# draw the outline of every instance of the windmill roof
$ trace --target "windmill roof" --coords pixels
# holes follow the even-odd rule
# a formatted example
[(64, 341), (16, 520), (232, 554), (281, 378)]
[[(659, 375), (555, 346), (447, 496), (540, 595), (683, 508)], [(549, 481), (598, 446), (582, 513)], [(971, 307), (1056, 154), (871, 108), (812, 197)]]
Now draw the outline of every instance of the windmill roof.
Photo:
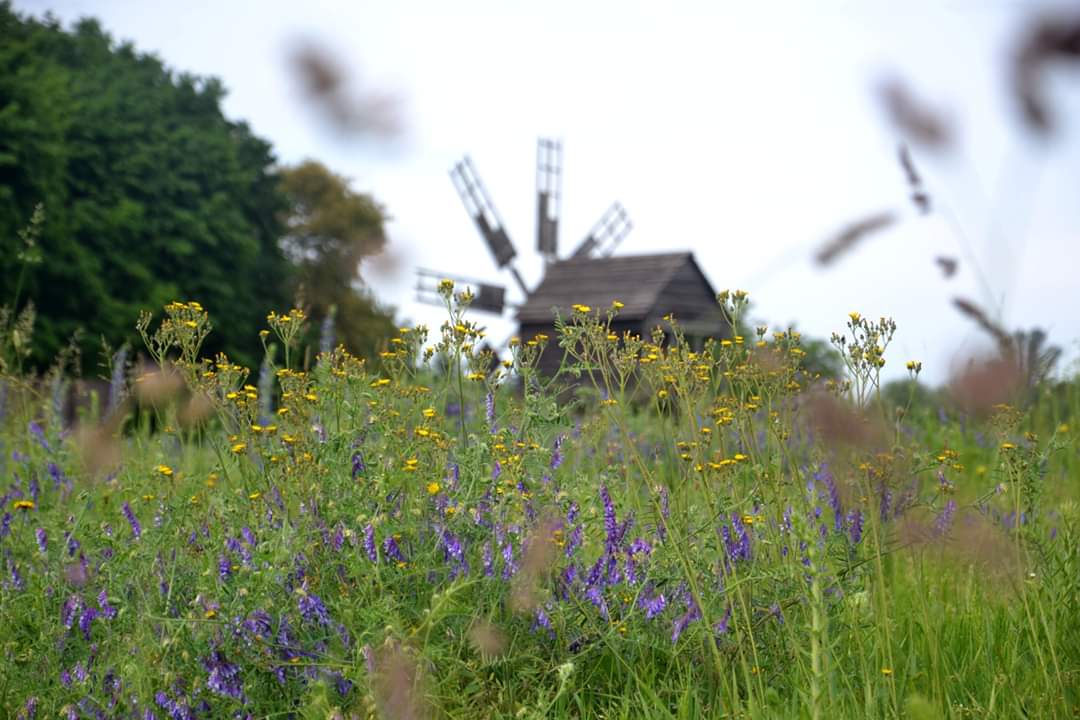
[(550, 265), (539, 285), (519, 308), (517, 315), (519, 322), (551, 322), (554, 307), (564, 316), (570, 313), (572, 304), (581, 304), (600, 309), (608, 308), (615, 299), (625, 304), (619, 312), (620, 318), (629, 320), (644, 319), (655, 309), (661, 294), (679, 270), (689, 263), (696, 264), (690, 252), (675, 253), (626, 256), (571, 258)]

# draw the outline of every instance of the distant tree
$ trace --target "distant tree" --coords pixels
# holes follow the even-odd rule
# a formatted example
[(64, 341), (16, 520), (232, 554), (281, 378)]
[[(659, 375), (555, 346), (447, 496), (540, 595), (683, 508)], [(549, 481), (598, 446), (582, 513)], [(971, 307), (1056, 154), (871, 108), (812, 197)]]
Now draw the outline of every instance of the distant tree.
[(332, 172), (320, 163), (311, 160), (281, 170), (281, 187), (288, 202), (284, 217), (286, 233), (282, 246), (295, 267), (296, 289), (316, 327), (331, 317), (335, 338), (354, 354), (373, 357), (380, 343), (394, 330), (393, 311), (380, 307), (363, 285), (359, 270), (364, 259), (381, 251), (386, 243), (384, 228), (385, 214), (383, 209), (372, 197), (352, 191), (347, 179)]
[(11, 303), (21, 267), (8, 261), (22, 248), (17, 231), (26, 227), (38, 203), (46, 210), (37, 245), (43, 261), (25, 271), (20, 306), (32, 300), (38, 313), (30, 362), (45, 366), (79, 328), (87, 338), (105, 337), (113, 346), (133, 337), (135, 321), (141, 309), (156, 310), (172, 299), (197, 299), (209, 310), (216, 329), (208, 341), (207, 351), (223, 350), (248, 365), (257, 362), (258, 333), (267, 311), (288, 304), (293, 270), (278, 242), (284, 234), (280, 219), (285, 205), (269, 144), (252, 134), (245, 124), (226, 120), (220, 107), (225, 92), (217, 80), (172, 73), (155, 57), (136, 52), (130, 44), (115, 44), (94, 20), (82, 20), (68, 33), (53, 18), (38, 20), (16, 14), (8, 2), (0, 2), (0, 258), (0, 304)]

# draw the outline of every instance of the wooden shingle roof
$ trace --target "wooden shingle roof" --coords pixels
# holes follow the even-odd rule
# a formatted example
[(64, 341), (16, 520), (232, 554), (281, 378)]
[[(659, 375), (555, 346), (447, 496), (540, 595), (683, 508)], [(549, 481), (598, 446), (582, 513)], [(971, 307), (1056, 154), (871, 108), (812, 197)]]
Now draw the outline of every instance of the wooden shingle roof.
[(619, 312), (620, 318), (628, 320), (644, 319), (654, 311), (662, 293), (677, 273), (689, 263), (700, 273), (690, 252), (677, 253), (568, 259), (549, 266), (540, 284), (518, 310), (517, 317), (520, 323), (543, 323), (552, 321), (554, 307), (564, 316), (570, 314), (572, 304), (583, 304), (599, 310), (607, 309), (615, 299), (625, 304)]

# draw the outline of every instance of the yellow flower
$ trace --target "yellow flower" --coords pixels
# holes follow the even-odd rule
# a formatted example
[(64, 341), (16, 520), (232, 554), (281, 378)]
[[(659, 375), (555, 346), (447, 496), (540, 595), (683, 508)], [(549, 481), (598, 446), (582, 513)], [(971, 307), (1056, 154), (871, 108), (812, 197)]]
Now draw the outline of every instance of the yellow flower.
[(231, 448), (231, 452), (235, 454), (243, 453), (246, 449), (246, 443), (241, 442), (234, 444)]
[(434, 495), (438, 494), (441, 489), (440, 483), (436, 482), (432, 482), (427, 485), (427, 491), (429, 495)]
[(27, 510), (34, 509), (35, 505), (33, 501), (27, 500), (20, 500), (13, 503), (13, 509), (18, 510)]
[(612, 305), (613, 309), (617, 309), (615, 310), (621, 309), (624, 307), (624, 303), (618, 300), (613, 300)]
[(733, 457), (734, 460), (738, 462), (744, 461), (748, 459), (748, 456), (745, 455), (740, 453), (736, 453)]
[(1007, 451), (1015, 449), (1016, 446), (1012, 443), (1008, 442), (1004, 442), (1000, 445), (1001, 450)]
[(172, 468), (167, 465), (160, 464), (156, 467), (156, 471), (163, 476), (168, 477), (173, 476), (174, 472)]
[(583, 314), (590, 313), (592, 309), (590, 306), (581, 304), (572, 304), (572, 309), (576, 312)]
[(428, 418), (434, 418), (436, 415), (436, 410), (430, 407), (423, 410), (422, 413), (423, 417)]
[(856, 324), (860, 322), (861, 318), (860, 313), (856, 312), (852, 312), (848, 314), (852, 324)]
[(883, 667), (881, 670), (882, 675), (886, 676), (890, 676), (894, 673), (892, 669), (887, 667)]
[(261, 496), (261, 492), (254, 492), (249, 495), (249, 499), (252, 500), (257, 500)]
[(309, 401), (314, 402), (318, 400), (317, 394), (313, 393), (308, 393), (304, 395), (304, 398)]
[(415, 458), (410, 458), (405, 461), (404, 469), (408, 472), (415, 472), (418, 468), (418, 460)]

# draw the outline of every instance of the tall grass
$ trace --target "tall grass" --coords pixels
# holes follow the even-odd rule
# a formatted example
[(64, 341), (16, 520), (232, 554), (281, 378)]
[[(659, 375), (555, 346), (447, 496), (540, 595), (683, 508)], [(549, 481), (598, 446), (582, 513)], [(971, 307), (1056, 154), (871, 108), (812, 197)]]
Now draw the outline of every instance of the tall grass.
[[(879, 390), (891, 323), (851, 315), (841, 342), (849, 377), (827, 385), (801, 369), (798, 334), (759, 329), (692, 350), (673, 319), (652, 338), (613, 335), (609, 328), (619, 309), (576, 307), (553, 338), (514, 343), (507, 363), (475, 350), (483, 333), (464, 313), (470, 297), (445, 284), (448, 321), (429, 350), (424, 328), (402, 329), (374, 368), (338, 349), (322, 353), (311, 368), (296, 367), (306, 319), (301, 311), (270, 315), (261, 381), (223, 357), (198, 357), (211, 322), (198, 303), (172, 303), (159, 323), (146, 316), (139, 325), (154, 365), (115, 372), (108, 408), (90, 401), (74, 414), (41, 383), (17, 374), (3, 377), (0, 472), (5, 474), (0, 531), (0, 708), (26, 717), (606, 717), (610, 718), (1069, 717), (1080, 704), (1080, 581), (1075, 384), (1042, 388), (1032, 401), (963, 412), (949, 406), (890, 406)], [(546, 379), (534, 370), (540, 352), (567, 353), (559, 377)], [(746, 306), (745, 293), (722, 293), (720, 300), (735, 320)]]

